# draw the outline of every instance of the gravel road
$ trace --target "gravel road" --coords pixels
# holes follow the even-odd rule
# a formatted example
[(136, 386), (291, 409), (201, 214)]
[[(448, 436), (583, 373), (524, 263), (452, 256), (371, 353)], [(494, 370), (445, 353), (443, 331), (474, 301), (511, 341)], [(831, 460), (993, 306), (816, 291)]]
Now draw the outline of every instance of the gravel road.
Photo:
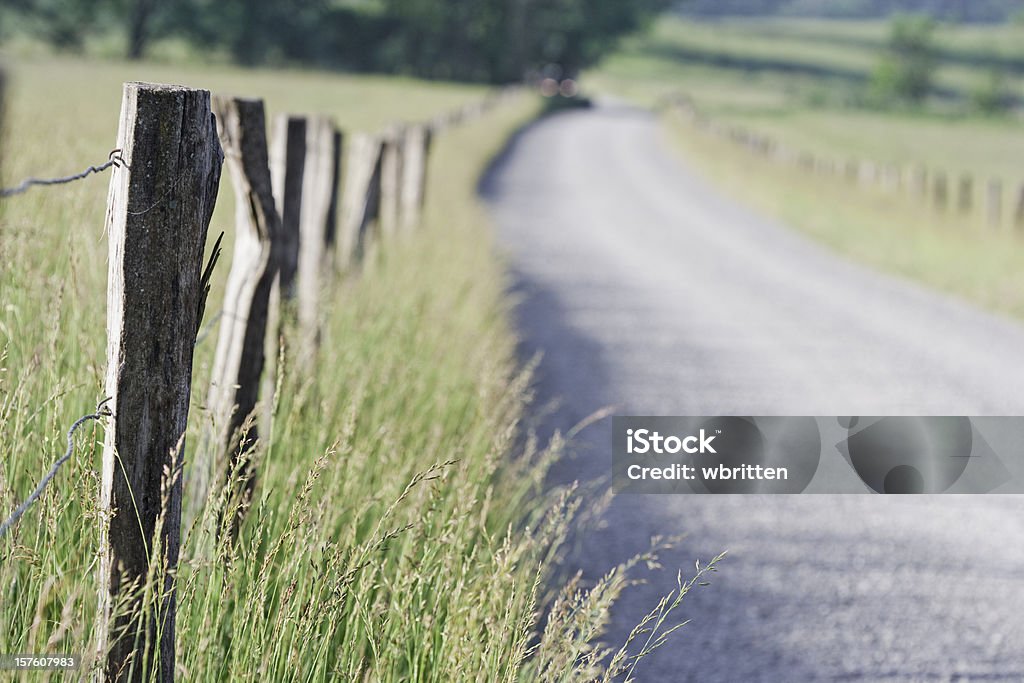
[[(655, 117), (641, 110), (611, 105), (548, 116), (521, 132), (481, 183), (481, 193), (492, 209), (513, 282), (524, 355), (543, 352), (538, 379), (539, 402), (560, 398), (560, 406), (540, 427), (565, 429), (602, 406), (615, 404), (620, 414), (705, 415), (1024, 415), (1024, 327), (851, 262), (723, 196), (672, 150)], [(684, 616), (694, 621), (637, 670), (644, 681), (1024, 681), (1024, 497), (994, 495), (885, 497), (863, 495), (709, 496), (616, 496), (601, 529), (587, 535), (573, 561), (591, 578), (646, 546), (652, 534), (688, 534), (665, 559), (666, 570), (644, 574), (649, 584), (630, 589), (615, 612), (609, 640), (615, 643), (675, 580), (675, 570), (728, 548), (729, 554), (713, 584), (687, 598)], [(555, 474), (561, 478), (606, 476), (610, 469), (610, 425), (607, 420), (585, 431)]]

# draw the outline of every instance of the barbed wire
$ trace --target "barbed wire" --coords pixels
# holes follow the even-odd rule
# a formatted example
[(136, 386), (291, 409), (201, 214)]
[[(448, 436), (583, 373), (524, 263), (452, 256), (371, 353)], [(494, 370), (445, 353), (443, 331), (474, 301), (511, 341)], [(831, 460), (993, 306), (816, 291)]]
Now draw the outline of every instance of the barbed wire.
[(23, 193), (33, 186), (48, 186), (68, 183), (85, 178), (91, 174), (102, 172), (113, 166), (118, 167), (130, 168), (123, 158), (121, 149), (113, 149), (108, 156), (108, 161), (98, 166), (90, 166), (80, 173), (62, 177), (46, 179), (30, 178), (23, 181), (18, 185), (13, 187), (0, 189), (0, 197), (7, 197)]
[(106, 405), (112, 398), (106, 398), (98, 404), (95, 413), (86, 415), (78, 419), (70, 428), (67, 433), (67, 449), (61, 458), (57, 460), (32, 493), (0, 526), (0, 538), (6, 533), (41, 495), (48, 484), (56, 474), (59, 469), (72, 455), (74, 444), (73, 437), (78, 428), (86, 422), (92, 420), (98, 420), (112, 415), (111, 410)]

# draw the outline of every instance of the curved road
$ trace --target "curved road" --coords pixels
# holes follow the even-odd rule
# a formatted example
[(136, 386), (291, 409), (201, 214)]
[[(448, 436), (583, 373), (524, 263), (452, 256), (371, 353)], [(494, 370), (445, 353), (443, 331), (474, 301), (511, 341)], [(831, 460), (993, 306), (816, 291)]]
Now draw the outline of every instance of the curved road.
[[(480, 185), (492, 209), (514, 281), (524, 353), (544, 352), (538, 375), (539, 401), (562, 400), (540, 429), (567, 428), (604, 405), (618, 405), (620, 414), (741, 415), (1024, 414), (1024, 328), (900, 280), (857, 266), (720, 195), (672, 151), (653, 116), (638, 109), (606, 106), (550, 116), (526, 128), (511, 144)], [(660, 594), (673, 588), (676, 566), (686, 571), (724, 548), (731, 552), (712, 584), (685, 599), (684, 616), (694, 621), (637, 670), (641, 681), (1024, 681), (1024, 496), (676, 496), (616, 496), (605, 517), (606, 526), (584, 537), (573, 561), (591, 578), (646, 546), (651, 535), (687, 533), (684, 543), (663, 559), (666, 569), (644, 575), (649, 584), (630, 589), (614, 613), (609, 641), (617, 644)], [(585, 430), (554, 476), (564, 478), (606, 477), (610, 470), (610, 426), (607, 420)]]

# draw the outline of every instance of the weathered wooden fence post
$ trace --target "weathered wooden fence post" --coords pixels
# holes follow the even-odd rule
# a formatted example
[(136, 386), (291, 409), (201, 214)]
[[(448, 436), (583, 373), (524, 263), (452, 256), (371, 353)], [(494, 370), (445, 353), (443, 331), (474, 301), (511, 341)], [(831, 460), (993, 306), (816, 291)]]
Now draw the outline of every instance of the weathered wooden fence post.
[(947, 208), (948, 200), (948, 182), (946, 173), (942, 171), (936, 171), (933, 175), (933, 204), (936, 209), (943, 211)]
[[(175, 573), (179, 550), (182, 481), (180, 477), (189, 404), (193, 353), (205, 301), (208, 274), (203, 271), (203, 254), (218, 187), (223, 158), (206, 90), (127, 82), (124, 91), (117, 144), (127, 165), (112, 171), (106, 218), (109, 249), (106, 393), (112, 398), (113, 420), (106, 433), (103, 450), (100, 504), (104, 514), (100, 555), (100, 655), (105, 657), (105, 679), (112, 681), (173, 680), (175, 663)], [(157, 585), (151, 586), (153, 605), (143, 603), (147, 576), (157, 576)]]
[(971, 213), (973, 205), (973, 177), (969, 174), (964, 174), (959, 178), (957, 201), (957, 211), (963, 214)]
[(378, 219), (380, 204), (381, 174), (381, 141), (375, 136), (364, 133), (356, 133), (348, 146), (340, 227), (339, 225), (337, 265), (343, 270), (362, 258), (366, 247), (367, 233), (370, 223)]
[[(286, 303), (295, 299), (295, 282), (298, 265), (299, 236), (306, 151), (307, 119), (302, 116), (279, 114), (273, 119), (269, 152), (269, 162), (274, 203), (280, 220), (279, 245), (276, 256), (277, 274), (272, 285), (268, 310), (267, 331), (265, 350), (265, 371), (261, 391), (263, 396), (272, 399), (280, 369), (278, 365), (285, 326), (284, 319), (293, 311), (290, 307), (286, 310)], [(261, 428), (269, 433), (273, 418), (273, 401), (266, 400), (261, 418)]]
[[(269, 169), (265, 114), (262, 100), (215, 97), (214, 108), (236, 199), (236, 230), (233, 256), (227, 282), (219, 335), (207, 404), (213, 418), (214, 434), (208, 449), (211, 461), (193, 469), (200, 477), (209, 477), (216, 471), (221, 484), (227, 483), (257, 441), (256, 424), (244, 425), (256, 408), (265, 361), (265, 347), (271, 291), (277, 274), (277, 255), (280, 250), (281, 228), (273, 196)], [(245, 485), (237, 502), (243, 512), (255, 481), (253, 472), (241, 472)]]
[(429, 150), (431, 141), (429, 128), (421, 123), (407, 127), (402, 142), (403, 146), (401, 167), (400, 222), (403, 230), (410, 230), (419, 224), (425, 199), (426, 179)]
[(282, 298), (291, 299), (294, 295), (294, 283), (298, 266), (299, 237), (306, 151), (307, 121), (305, 117), (282, 114), (274, 118), (269, 157), (273, 193), (276, 207), (281, 220), (281, 250), (279, 256), (279, 285)]
[(404, 127), (396, 125), (389, 128), (385, 133), (382, 140), (380, 212), (379, 221), (381, 239), (386, 242), (396, 236), (399, 226), (399, 212), (402, 170), (402, 140)]
[(1002, 220), (1002, 208), (1003, 200), (1002, 181), (998, 179), (992, 179), (988, 181), (986, 188), (986, 213), (988, 225), (993, 228), (998, 228)]
[(302, 191), (297, 281), (299, 306), (298, 318), (304, 346), (303, 358), (309, 360), (319, 341), (320, 293), (329, 262), (333, 257), (332, 249), (336, 232), (335, 224), (342, 140), (341, 135), (329, 117), (316, 116), (308, 118), (306, 143), (306, 156)]

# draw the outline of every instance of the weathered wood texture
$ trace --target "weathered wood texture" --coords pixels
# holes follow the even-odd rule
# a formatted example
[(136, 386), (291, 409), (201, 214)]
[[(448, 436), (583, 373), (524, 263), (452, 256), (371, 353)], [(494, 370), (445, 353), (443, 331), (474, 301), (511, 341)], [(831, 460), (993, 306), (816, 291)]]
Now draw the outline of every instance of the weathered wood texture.
[(371, 226), (378, 220), (380, 207), (381, 165), (382, 142), (377, 137), (364, 133), (356, 133), (348, 145), (337, 250), (337, 265), (343, 269), (362, 259)]
[(380, 238), (385, 242), (391, 239), (397, 234), (399, 227), (399, 213), (402, 171), (402, 138), (405, 130), (399, 126), (392, 126), (382, 137), (381, 179), (379, 220)]
[(299, 238), (306, 153), (307, 121), (305, 117), (282, 114), (274, 118), (269, 159), (274, 200), (281, 220), (281, 248), (278, 257), (279, 279), (278, 286), (283, 299), (294, 299), (296, 276), (298, 265)]
[(985, 209), (987, 222), (990, 227), (997, 228), (1001, 225), (1002, 219), (1003, 189), (1002, 181), (997, 179), (991, 179), (986, 185), (986, 205)]
[(320, 296), (324, 278), (331, 260), (336, 230), (335, 226), (341, 149), (341, 135), (330, 118), (321, 115), (308, 118), (306, 142), (306, 156), (302, 191), (297, 281), (299, 305), (299, 320), (303, 343), (308, 351), (315, 348), (319, 337)]
[[(256, 408), (265, 362), (265, 347), (271, 290), (277, 274), (277, 256), (281, 247), (281, 229), (272, 191), (263, 100), (216, 97), (214, 102), (221, 142), (224, 148), (236, 201), (234, 253), (228, 278), (207, 406), (212, 415), (214, 430), (208, 454), (213, 457), (200, 476), (210, 476), (212, 463), (216, 463), (219, 480), (225, 483), (238, 466), (239, 458), (250, 452), (257, 439), (257, 427), (253, 423), (242, 433), (246, 421)], [(245, 489), (239, 503), (245, 506), (255, 480), (253, 472), (243, 474)]]
[(419, 225), (425, 198), (428, 161), (431, 136), (427, 126), (420, 124), (407, 126), (402, 141), (401, 185), (399, 215), (400, 224), (403, 230), (410, 230)]
[[(180, 476), (189, 403), (194, 346), (205, 300), (203, 257), (208, 228), (215, 202), (223, 158), (206, 90), (128, 82), (124, 90), (117, 146), (128, 166), (112, 169), (106, 221), (109, 249), (106, 393), (112, 398), (113, 420), (106, 433), (102, 456), (101, 505), (102, 511), (100, 628), (107, 680), (173, 680), (175, 657), (175, 600), (172, 576), (178, 562), (182, 484)], [(156, 605), (143, 624), (143, 603), (136, 585), (145, 582), (151, 563), (156, 563)]]

